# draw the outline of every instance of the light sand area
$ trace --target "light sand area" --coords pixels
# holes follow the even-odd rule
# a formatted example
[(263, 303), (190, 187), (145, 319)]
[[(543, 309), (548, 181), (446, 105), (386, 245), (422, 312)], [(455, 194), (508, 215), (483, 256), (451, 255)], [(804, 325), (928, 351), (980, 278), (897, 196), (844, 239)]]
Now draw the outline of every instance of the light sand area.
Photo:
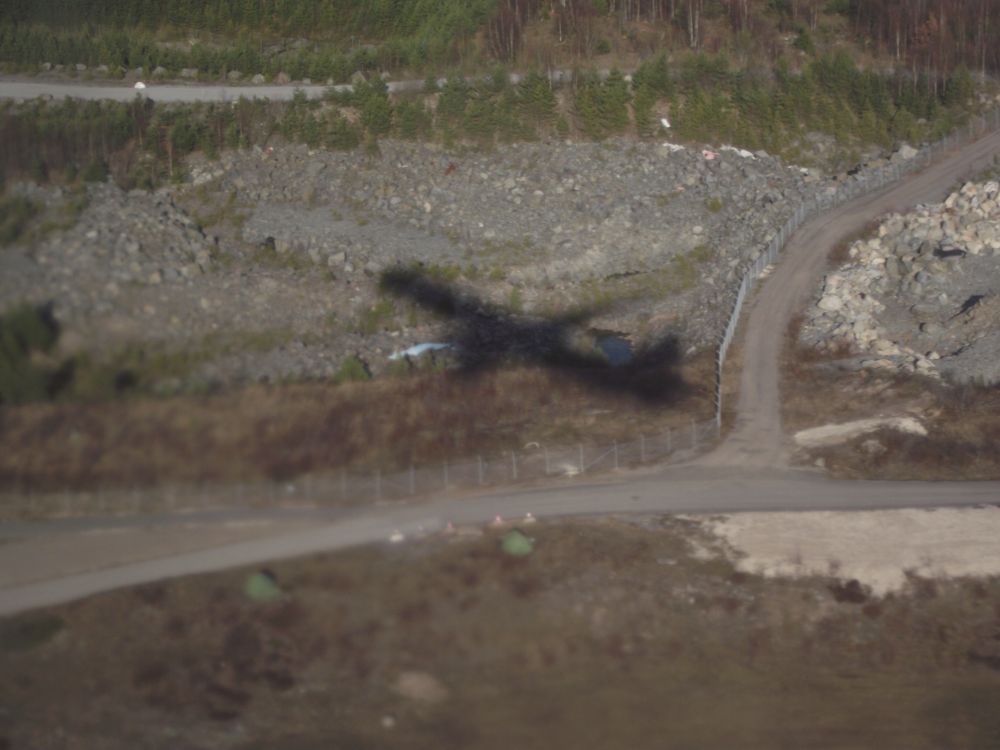
[(908, 572), (924, 577), (941, 578), (1000, 575), (1000, 508), (991, 506), (979, 508), (957, 508), (836, 512), (751, 513), (715, 517), (703, 520), (706, 527), (730, 546), (741, 571), (772, 576), (832, 575), (845, 580), (856, 579), (879, 595), (904, 588)]
[(858, 420), (846, 423), (825, 425), (799, 431), (794, 436), (794, 442), (801, 448), (818, 448), (842, 444), (862, 435), (882, 429), (891, 429), (910, 434), (925, 436), (929, 433), (919, 420), (912, 417), (884, 417)]

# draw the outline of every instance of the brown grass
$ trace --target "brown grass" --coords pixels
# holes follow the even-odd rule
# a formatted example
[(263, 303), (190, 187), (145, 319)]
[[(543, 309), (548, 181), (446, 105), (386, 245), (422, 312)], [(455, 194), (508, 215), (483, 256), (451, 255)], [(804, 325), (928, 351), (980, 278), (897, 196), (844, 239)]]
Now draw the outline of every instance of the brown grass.
[[(881, 374), (869, 371), (841, 372), (820, 369), (817, 365), (843, 355), (799, 351), (789, 351), (783, 368), (782, 399), (784, 428), (790, 433), (810, 427), (877, 416), (918, 416), (930, 433), (925, 437), (885, 430), (863, 436), (843, 445), (810, 451), (802, 456), (809, 463), (821, 458), (832, 475), (848, 478), (935, 480), (954, 479), (1000, 479), (1000, 388), (969, 385), (951, 386), (925, 377)], [(882, 448), (870, 453), (862, 445), (869, 440), (876, 440)]]
[(96, 404), (55, 404), (0, 408), (0, 487), (47, 489), (146, 486), (169, 481), (188, 482), (284, 478), (336, 468), (391, 469), (519, 447), (531, 441), (554, 445), (634, 439), (640, 432), (687, 424), (692, 416), (703, 420), (711, 414), (712, 358), (707, 355), (686, 363), (679, 371), (684, 383), (673, 403), (654, 408), (629, 394), (589, 389), (575, 380), (544, 369), (520, 368), (486, 372), (474, 377), (428, 374), (338, 386), (315, 384), (252, 387), (217, 395), (119, 401)]
[[(16, 652), (0, 652), (0, 704), (18, 707), (4, 718), (2, 731), (12, 747), (131, 750), (171, 747), (294, 748), (442, 748), (665, 747), (730, 748), (991, 747), (1000, 727), (995, 703), (1000, 687), (1000, 649), (997, 645), (1000, 579), (933, 581), (913, 576), (903, 591), (877, 599), (860, 585), (822, 577), (775, 581), (735, 571), (725, 560), (695, 560), (688, 552), (692, 535), (707, 543), (701, 532), (678, 519), (643, 519), (642, 523), (603, 521), (535, 525), (535, 554), (515, 561), (499, 551), (500, 531), (489, 530), (477, 540), (366, 548), (274, 565), (284, 599), (260, 605), (239, 593), (248, 569), (166, 582), (162, 594), (112, 592), (43, 613), (65, 624), (56, 636)], [(391, 688), (402, 671), (427, 672), (448, 689), (447, 699), (430, 707), (402, 697)], [(175, 617), (190, 623), (183, 639), (159, 638)], [(394, 729), (381, 725), (384, 716), (394, 717)]]

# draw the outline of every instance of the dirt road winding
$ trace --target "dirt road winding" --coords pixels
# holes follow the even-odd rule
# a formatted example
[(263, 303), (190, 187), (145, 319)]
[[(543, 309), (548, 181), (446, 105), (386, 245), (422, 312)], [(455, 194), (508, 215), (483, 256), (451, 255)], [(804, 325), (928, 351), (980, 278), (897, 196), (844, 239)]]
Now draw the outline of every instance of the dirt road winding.
[[(179, 544), (154, 552), (144, 537), (154, 527), (161, 530), (172, 520), (136, 518), (124, 525), (115, 523), (114, 533), (132, 535), (134, 544), (118, 544), (113, 555), (102, 531), (107, 532), (108, 520), (67, 523), (62, 530), (58, 521), (36, 530), (21, 529), (0, 540), (0, 568), (9, 573), (0, 587), (0, 616), (69, 601), (119, 587), (387, 540), (397, 530), (407, 535), (435, 532), (448, 523), (483, 523), (497, 516), (520, 517), (529, 512), (539, 517), (645, 512), (717, 513), (770, 510), (909, 508), (995, 504), (1000, 500), (1000, 482), (915, 483), (907, 482), (836, 482), (787, 470), (788, 446), (780, 424), (779, 357), (790, 317), (803, 303), (821, 276), (828, 252), (840, 238), (857, 231), (882, 213), (940, 199), (959, 179), (989, 165), (1000, 148), (1000, 134), (994, 134), (945, 156), (934, 166), (881, 193), (856, 200), (807, 223), (790, 240), (776, 271), (758, 291), (745, 322), (743, 370), (736, 426), (720, 447), (693, 466), (640, 472), (587, 485), (576, 484), (409, 505), (368, 508), (350, 517), (313, 511), (306, 529), (275, 525), (271, 531), (250, 539), (206, 542), (201, 550)], [(29, 567), (35, 538), (60, 533), (75, 535), (69, 543), (61, 545), (60, 570), (45, 577)], [(218, 524), (226, 517), (246, 524), (248, 511), (226, 511), (199, 523)], [(175, 533), (190, 535), (182, 525)], [(197, 526), (197, 517), (185, 520)]]
[(994, 133), (949, 154), (928, 168), (880, 192), (860, 197), (805, 224), (793, 235), (783, 251), (776, 269), (758, 289), (744, 318), (743, 363), (735, 423), (731, 432), (716, 450), (696, 462), (703, 466), (787, 467), (790, 453), (788, 437), (782, 431), (779, 384), (779, 362), (789, 322), (816, 288), (824, 272), (829, 253), (839, 241), (860, 231), (873, 220), (888, 212), (907, 210), (919, 204), (941, 201), (958, 181), (992, 165), (993, 156), (1000, 151), (1000, 133)]

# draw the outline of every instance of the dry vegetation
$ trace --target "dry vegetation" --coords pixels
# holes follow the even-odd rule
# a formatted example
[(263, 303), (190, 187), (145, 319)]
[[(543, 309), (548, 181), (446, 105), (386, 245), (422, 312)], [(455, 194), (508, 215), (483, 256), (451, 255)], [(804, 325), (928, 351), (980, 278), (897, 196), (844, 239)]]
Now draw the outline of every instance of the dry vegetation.
[(212, 482), (290, 477), (339, 468), (388, 470), (512, 449), (534, 440), (548, 445), (607, 444), (674, 425), (690, 425), (690, 418), (706, 419), (711, 414), (712, 362), (708, 355), (656, 376), (666, 382), (676, 376), (677, 387), (653, 407), (626, 389), (591, 388), (564, 373), (542, 369), (501, 369), (472, 376), (423, 374), (346, 385), (312, 384), (249, 387), (235, 392), (164, 399), (139, 398), (91, 404), (43, 404), (0, 408), (0, 486), (12, 489), (50, 490), (145, 486), (166, 482)]
[(269, 603), (252, 602), (241, 592), (248, 570), (202, 576), (102, 595), (82, 602), (0, 621), (0, 747), (71, 750), (76, 748), (294, 750), (329, 748), (647, 748), (904, 747), (908, 750), (989, 747), (1000, 733), (1000, 581), (993, 579), (942, 582), (913, 578), (904, 592), (876, 599), (859, 583), (830, 579), (768, 580), (736, 571), (726, 559), (690, 553), (714, 544), (696, 525), (682, 520), (646, 518), (629, 523), (610, 521), (532, 526), (536, 552), (524, 559), (503, 556), (497, 533), (363, 549), (279, 564), (271, 568), (284, 594)]
[(848, 350), (822, 354), (797, 344), (797, 333), (802, 318), (795, 318), (790, 325), (783, 366), (782, 397), (784, 428), (789, 435), (806, 428), (879, 416), (916, 416), (930, 433), (925, 437), (884, 430), (860, 437), (839, 446), (803, 452), (799, 459), (808, 464), (820, 460), (833, 476), (851, 478), (934, 480), (1000, 479), (1000, 388), (970, 385), (950, 386), (929, 378), (868, 371), (850, 372), (834, 368), (829, 363), (852, 353)]

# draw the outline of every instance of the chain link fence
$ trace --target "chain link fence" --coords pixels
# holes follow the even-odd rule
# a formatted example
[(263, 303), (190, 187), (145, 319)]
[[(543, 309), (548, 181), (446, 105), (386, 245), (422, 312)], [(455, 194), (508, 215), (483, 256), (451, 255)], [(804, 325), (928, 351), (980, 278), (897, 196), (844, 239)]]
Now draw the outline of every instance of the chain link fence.
[(705, 421), (694, 421), (682, 428), (669, 428), (657, 434), (641, 435), (635, 440), (604, 445), (547, 446), (531, 442), (520, 450), (387, 472), (341, 472), (307, 475), (291, 480), (216, 484), (168, 485), (130, 489), (108, 489), (38, 493), (9, 491), (0, 493), (0, 521), (124, 513), (147, 514), (226, 507), (354, 506), (419, 496), (519, 484), (554, 478), (589, 478), (594, 474), (663, 461), (675, 454), (689, 454), (719, 437), (722, 407), (722, 373), (745, 300), (763, 271), (774, 262), (790, 236), (810, 217), (898, 181), (903, 176), (930, 164), (935, 156), (984, 133), (1000, 129), (1000, 107), (936, 143), (925, 147), (906, 163), (891, 164), (842, 184), (834, 192), (823, 194), (797, 207), (791, 217), (745, 268), (716, 357), (715, 417)]
[(632, 441), (554, 447), (531, 442), (521, 449), (393, 471), (350, 472), (346, 471), (307, 475), (292, 480), (210, 484), (168, 485), (130, 489), (100, 489), (91, 491), (37, 492), (0, 492), (0, 521), (112, 514), (149, 514), (231, 507), (348, 507), (420, 496), (520, 484), (555, 478), (576, 479), (662, 461), (675, 454), (688, 454), (715, 440), (719, 434), (715, 418), (642, 436)]
[(896, 164), (890, 163), (878, 169), (840, 184), (835, 191), (824, 193), (800, 205), (767, 244), (748, 264), (737, 290), (730, 317), (722, 335), (716, 358), (715, 420), (720, 430), (722, 411), (722, 379), (726, 358), (737, 328), (745, 300), (766, 268), (775, 262), (779, 253), (793, 233), (804, 223), (819, 213), (844, 204), (860, 196), (873, 193), (899, 181), (902, 177), (930, 165), (936, 156), (983, 135), (1000, 129), (1000, 106), (991, 112), (973, 118), (966, 126), (955, 131), (939, 141), (921, 148), (910, 160)]

